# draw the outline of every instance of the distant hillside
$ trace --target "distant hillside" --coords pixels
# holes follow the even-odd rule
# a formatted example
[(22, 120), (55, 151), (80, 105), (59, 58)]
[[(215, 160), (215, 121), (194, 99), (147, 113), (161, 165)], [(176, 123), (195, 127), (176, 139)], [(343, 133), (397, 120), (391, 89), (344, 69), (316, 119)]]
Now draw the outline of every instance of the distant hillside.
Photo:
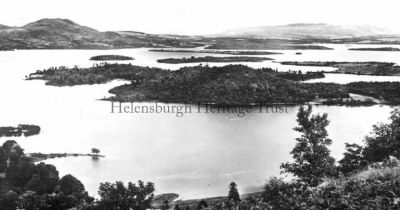
[(68, 19), (41, 19), (41, 20), (19, 27), (9, 27), (0, 25), (0, 49), (74, 49), (91, 49), (114, 48), (148, 47), (163, 47), (174, 46), (176, 45), (180, 47), (193, 46), (198, 46), (198, 44), (191, 43), (190, 40), (175, 40), (178, 38), (171, 39), (157, 35), (153, 35), (136, 32), (137, 33), (109, 32), (101, 32), (89, 27), (82, 26)]
[(226, 33), (221, 34), (217, 34), (217, 36), (234, 36), (249, 37), (272, 38), (344, 38), (355, 37), (370, 36), (387, 35), (391, 35), (395, 33), (386, 29), (376, 27), (368, 26), (343, 26), (324, 24), (321, 23), (317, 24), (310, 24), (300, 23), (298, 24), (294, 24), (274, 26), (254, 27), (227, 31)]
[(0, 24), (0, 29), (2, 29), (11, 28), (5, 25)]

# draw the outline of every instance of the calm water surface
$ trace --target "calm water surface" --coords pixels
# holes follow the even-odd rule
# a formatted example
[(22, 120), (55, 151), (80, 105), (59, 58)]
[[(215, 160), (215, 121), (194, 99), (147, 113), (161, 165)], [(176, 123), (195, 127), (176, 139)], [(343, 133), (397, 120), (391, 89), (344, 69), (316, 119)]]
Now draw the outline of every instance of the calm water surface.
[[(178, 117), (173, 114), (119, 114), (111, 113), (111, 103), (97, 100), (109, 95), (107, 91), (111, 88), (124, 83), (124, 81), (115, 81), (101, 85), (87, 85), (71, 87), (59, 87), (45, 86), (43, 81), (23, 81), (24, 75), (39, 69), (63, 65), (91, 66), (94, 62), (87, 60), (92, 56), (102, 54), (115, 54), (131, 56), (136, 59), (131, 64), (176, 69), (184, 65), (157, 64), (156, 60), (161, 58), (191, 56), (187, 53), (170, 53), (148, 52), (148, 49), (126, 49), (122, 50), (25, 50), (9, 52), (0, 52), (0, 94), (3, 99), (0, 108), (0, 126), (15, 125), (22, 123), (37, 124), (43, 129), (40, 135), (28, 138), (15, 138), (27, 152), (65, 152), (88, 153), (92, 147), (99, 148), (106, 158), (96, 161), (86, 157), (63, 158), (45, 161), (57, 166), (61, 176), (70, 173), (82, 180), (91, 195), (95, 195), (100, 182), (111, 181), (135, 181), (139, 179), (155, 182), (157, 193), (175, 192), (180, 194), (182, 198), (197, 198), (207, 196), (226, 195), (228, 184), (232, 181), (238, 182), (240, 193), (257, 191), (269, 176), (279, 175), (279, 164), (290, 159), (289, 153), (295, 143), (294, 138), (298, 135), (291, 129), (296, 125), (295, 118), (298, 107), (288, 107), (288, 113), (275, 114), (269, 113), (251, 113), (241, 118), (234, 114), (217, 114), (193, 113)], [(390, 107), (384, 106), (360, 107), (355, 108), (332, 106), (317, 106), (314, 111), (328, 113), (331, 123), (328, 129), (333, 142), (332, 154), (339, 159), (344, 150), (344, 142), (362, 142), (363, 137), (368, 134), (373, 124), (384, 121), (389, 117)], [(398, 52), (378, 52), (378, 56), (362, 52), (342, 50), (350, 46), (335, 45), (335, 51), (303, 51), (303, 56), (294, 55), (295, 51), (283, 51), (284, 55), (268, 56), (280, 60), (327, 60), (356, 59), (374, 60), (400, 62)], [(254, 67), (273, 67), (283, 71), (288, 69), (270, 61), (259, 63), (246, 63)], [(347, 76), (332, 78), (328, 75), (325, 81), (354, 81), (362, 77), (351, 78)], [(375, 77), (364, 77), (360, 80), (375, 80)], [(386, 78), (390, 80), (400, 81), (396, 78)], [(316, 68), (301, 68), (312, 71)], [(1, 138), (1, 143), (10, 138)]]

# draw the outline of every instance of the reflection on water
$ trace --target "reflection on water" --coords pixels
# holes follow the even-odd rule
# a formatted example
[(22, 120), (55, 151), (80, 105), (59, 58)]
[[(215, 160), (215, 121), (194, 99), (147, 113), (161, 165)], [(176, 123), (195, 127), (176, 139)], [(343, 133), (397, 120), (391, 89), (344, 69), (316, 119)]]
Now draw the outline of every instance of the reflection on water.
[[(296, 134), (292, 129), (296, 124), (295, 118), (298, 107), (289, 107), (288, 113), (279, 114), (251, 113), (240, 119), (236, 114), (216, 114), (194, 113), (178, 117), (173, 114), (123, 114), (111, 113), (111, 102), (95, 100), (107, 95), (110, 88), (124, 83), (124, 81), (115, 81), (101, 85), (89, 85), (70, 87), (59, 87), (45, 86), (43, 81), (23, 81), (24, 75), (34, 71), (52, 66), (67, 65), (90, 66), (94, 63), (88, 60), (91, 56), (102, 54), (115, 54), (131, 56), (136, 59), (132, 63), (137, 65), (154, 66), (176, 69), (179, 65), (159, 64), (154, 60), (169, 57), (182, 57), (188, 54), (150, 52), (146, 49), (127, 49), (123, 50), (28, 50), (9, 52), (0, 52), (0, 94), (3, 99), (0, 108), (1, 126), (25, 123), (41, 125), (42, 131), (40, 135), (27, 138), (14, 138), (29, 152), (40, 152), (44, 153), (57, 152), (89, 153), (92, 147), (99, 148), (106, 158), (95, 161), (88, 157), (76, 157), (48, 160), (47, 162), (56, 165), (62, 175), (70, 173), (81, 179), (92, 196), (96, 192), (100, 182), (121, 180), (126, 181), (134, 181), (141, 179), (154, 182), (158, 193), (173, 192), (181, 194), (183, 198), (193, 198), (206, 196), (225, 195), (227, 191), (227, 185), (232, 181), (238, 182), (240, 192), (253, 191), (262, 185), (269, 176), (279, 175), (279, 164), (290, 159), (289, 152), (294, 147)], [(355, 108), (331, 106), (316, 106), (315, 111), (328, 113), (331, 123), (328, 130), (333, 141), (332, 152), (337, 159), (343, 154), (345, 142), (360, 142), (376, 122), (385, 121), (389, 115), (390, 108), (386, 106), (361, 107)], [(279, 65), (268, 61), (249, 65), (262, 66)], [(295, 59), (286, 55), (273, 55), (277, 59)], [(319, 55), (320, 52), (304, 51), (303, 56), (310, 56), (314, 53)], [(337, 82), (346, 77), (337, 77)], [(336, 53), (333, 51), (324, 51), (323, 53)]]

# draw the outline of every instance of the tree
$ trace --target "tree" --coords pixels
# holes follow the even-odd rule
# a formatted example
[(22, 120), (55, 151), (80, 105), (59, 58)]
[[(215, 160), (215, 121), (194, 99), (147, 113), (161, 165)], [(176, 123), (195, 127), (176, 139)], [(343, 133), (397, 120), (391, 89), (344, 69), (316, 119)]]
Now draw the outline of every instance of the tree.
[(177, 203), (174, 207), (174, 210), (180, 210), (180, 208), (178, 204)]
[(54, 192), (54, 191), (57, 186), (59, 179), (58, 172), (55, 166), (41, 162), (42, 163), (40, 163), (36, 165), (34, 174), (31, 179), (30, 179), (26, 185), (26, 190), (29, 190), (34, 191), (40, 195), (43, 194), (50, 193)]
[(202, 199), (198, 204), (197, 208), (195, 209), (200, 210), (204, 208), (207, 208), (208, 206), (208, 205), (206, 201)]
[(229, 190), (228, 199), (230, 201), (238, 202), (240, 201), (240, 197), (237, 189), (237, 184), (235, 182), (231, 182), (229, 186)]
[(169, 205), (169, 201), (167, 200), (165, 200), (162, 205), (161, 208), (161, 210), (168, 210), (170, 208)]
[(92, 148), (91, 150), (93, 154), (98, 155), (100, 152), (100, 150), (96, 148)]
[(98, 158), (98, 154), (100, 153), (100, 150), (96, 148), (92, 148), (91, 150), (93, 155), (92, 158), (92, 159), (97, 160), (98, 160), (99, 156)]
[(285, 163), (281, 164), (282, 173), (291, 173), (296, 176), (300, 180), (312, 186), (318, 185), (324, 177), (335, 175), (335, 160), (330, 155), (330, 151), (327, 147), (332, 144), (332, 140), (328, 138), (328, 134), (326, 128), (329, 124), (326, 113), (322, 115), (318, 114), (316, 115), (312, 115), (312, 108), (310, 104), (307, 109), (300, 107), (297, 117), (298, 126), (293, 129), (301, 134), (300, 138), (296, 138), (297, 143), (291, 152), (294, 162), (292, 163)]
[(46, 206), (44, 198), (44, 196), (40, 196), (35, 193), (37, 192), (29, 191), (20, 196), (20, 201), (19, 199), (20, 207), (23, 209), (30, 209), (35, 210), (44, 209)]
[(131, 209), (136, 210), (142, 210), (147, 209), (151, 207), (151, 203), (154, 196), (153, 191), (154, 193), (155, 188), (153, 183), (149, 182), (145, 185), (142, 181), (138, 181), (138, 185), (129, 182), (126, 188), (122, 182), (117, 182), (112, 184), (107, 182), (105, 183), (101, 183), (98, 191), (100, 198), (99, 205), (100, 209), (104, 209), (111, 210), (115, 209), (118, 210), (127, 210)]
[(271, 177), (267, 182), (264, 187), (264, 190), (262, 195), (263, 199), (264, 202), (268, 204), (271, 208), (272, 209), (292, 209), (293, 207), (292, 203), (290, 202), (296, 201), (296, 200), (292, 198), (296, 198), (295, 193), (299, 187), (295, 185), (301, 184), (299, 183), (292, 183), (284, 182), (281, 178)]
[(62, 177), (59, 182), (59, 188), (62, 193), (68, 196), (68, 195), (72, 195), (76, 197), (78, 199), (83, 199), (85, 194), (85, 190), (84, 186), (78, 179), (73, 176), (69, 174)]
[(373, 132), (371, 136), (366, 137), (364, 141), (366, 145), (364, 149), (363, 154), (368, 162), (379, 162), (385, 159), (389, 158), (389, 156), (393, 156), (400, 159), (400, 108), (397, 108), (391, 111), (391, 115), (389, 119), (391, 121), (387, 124), (378, 124), (373, 126)]
[(357, 144), (351, 144), (345, 143), (346, 151), (343, 158), (339, 162), (339, 168), (338, 166), (339, 171), (346, 175), (355, 171), (357, 171), (362, 170), (366, 168), (368, 164), (368, 162), (363, 155), (363, 147)]
[(13, 210), (17, 209), (18, 201), (18, 194), (12, 191), (11, 191), (4, 194), (0, 194), (0, 204), (1, 210)]

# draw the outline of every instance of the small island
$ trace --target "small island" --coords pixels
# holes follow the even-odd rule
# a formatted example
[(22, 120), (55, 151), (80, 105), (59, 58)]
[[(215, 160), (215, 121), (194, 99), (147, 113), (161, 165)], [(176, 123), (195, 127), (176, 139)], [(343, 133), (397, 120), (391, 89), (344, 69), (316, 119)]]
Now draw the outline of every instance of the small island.
[(399, 48), (389, 47), (383, 47), (379, 48), (350, 48), (347, 50), (356, 51), (400, 51), (400, 49)]
[(126, 60), (135, 60), (132, 57), (119, 55), (99, 55), (97, 56), (91, 57), (90, 60), (95, 61), (108, 61), (112, 60), (110, 61)]
[(185, 58), (186, 57), (180, 58), (173, 58), (161, 59), (157, 60), (157, 62), (162, 63), (176, 64), (185, 63), (189, 63), (210, 62), (225, 62), (229, 63), (234, 62), (260, 62), (268, 60), (272, 60), (274, 59), (263, 57), (252, 57), (242, 56), (222, 57), (217, 57), (209, 56), (201, 57), (197, 57), (191, 56), (193, 57)]

